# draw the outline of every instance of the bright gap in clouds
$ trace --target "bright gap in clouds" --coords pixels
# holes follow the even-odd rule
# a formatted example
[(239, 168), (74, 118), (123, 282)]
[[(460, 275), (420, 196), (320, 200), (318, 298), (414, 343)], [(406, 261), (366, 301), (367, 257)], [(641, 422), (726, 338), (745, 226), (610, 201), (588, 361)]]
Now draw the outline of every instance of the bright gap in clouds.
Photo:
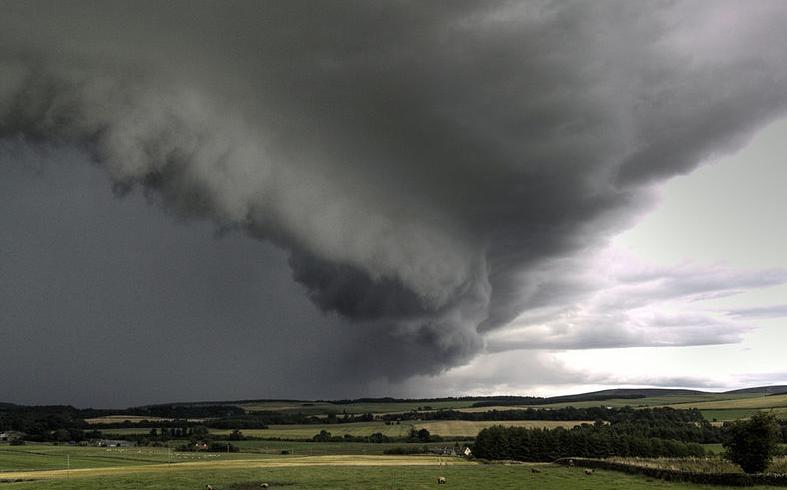
[(547, 396), (623, 386), (681, 387), (718, 390), (758, 385), (787, 383), (787, 368), (782, 347), (787, 344), (787, 288), (784, 269), (787, 264), (787, 226), (783, 218), (787, 207), (787, 197), (782, 188), (787, 179), (783, 142), (787, 140), (787, 119), (766, 126), (743, 150), (705, 165), (690, 175), (674, 178), (661, 188), (658, 205), (635, 227), (613, 239), (606, 250), (597, 252), (592, 264), (579, 277), (575, 300), (523, 315), (507, 327), (487, 336), (487, 352), (464, 367), (452, 369), (439, 378), (439, 386), (447, 392), (517, 393)]
[[(660, 264), (701, 264), (740, 270), (761, 270), (786, 267), (787, 260), (787, 223), (784, 217), (787, 210), (787, 196), (783, 187), (787, 179), (784, 150), (787, 139), (787, 120), (781, 120), (765, 128), (741, 151), (702, 167), (690, 175), (673, 179), (662, 189), (660, 205), (635, 227), (616, 238), (611, 245), (641, 259)], [(756, 385), (787, 383), (787, 363), (784, 358), (784, 347), (787, 343), (787, 285), (749, 289), (741, 288), (715, 299), (696, 301), (694, 307), (710, 311), (727, 311), (729, 317), (750, 327), (738, 343), (681, 347), (649, 347), (622, 349), (572, 350), (554, 354), (568, 367), (582, 372), (605, 373), (626, 372), (619, 378), (621, 383), (645, 384), (649, 381), (690, 378), (679, 386), (725, 389)]]

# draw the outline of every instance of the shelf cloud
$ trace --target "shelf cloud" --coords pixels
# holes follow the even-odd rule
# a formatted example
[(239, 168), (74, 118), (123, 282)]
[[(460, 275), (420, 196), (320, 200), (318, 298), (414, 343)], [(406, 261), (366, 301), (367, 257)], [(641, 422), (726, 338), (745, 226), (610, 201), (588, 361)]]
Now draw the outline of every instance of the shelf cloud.
[[(292, 277), (316, 307), (356, 325), (358, 351), (348, 348), (337, 363), (349, 370), (398, 379), (418, 374), (432, 374), (467, 362), (484, 349), (488, 338), (521, 316), (593, 291), (593, 280), (577, 282), (571, 263), (593, 253), (614, 233), (629, 227), (654, 202), (654, 188), (667, 179), (689, 172), (713, 156), (741, 148), (756, 129), (784, 114), (787, 102), (786, 4), (775, 0), (743, 5), (733, 2), (426, 2), (188, 2), (76, 2), (4, 4), (0, 23), (0, 136), (19, 145), (84, 151), (107, 174), (116, 195), (140, 191), (165, 211), (272, 243), (287, 254)], [(652, 328), (672, 333), (671, 320), (690, 325), (688, 335), (667, 343), (704, 342), (707, 334), (734, 342), (738, 331), (723, 320), (661, 318)], [(619, 301), (647, 301), (655, 296), (716, 291), (675, 272), (657, 277), (675, 284), (653, 289), (631, 286)], [(627, 336), (627, 318), (590, 319), (582, 330), (605, 345), (643, 343)], [(527, 339), (534, 346), (563, 347), (553, 331)], [(647, 285), (646, 277), (631, 277), (630, 281)]]

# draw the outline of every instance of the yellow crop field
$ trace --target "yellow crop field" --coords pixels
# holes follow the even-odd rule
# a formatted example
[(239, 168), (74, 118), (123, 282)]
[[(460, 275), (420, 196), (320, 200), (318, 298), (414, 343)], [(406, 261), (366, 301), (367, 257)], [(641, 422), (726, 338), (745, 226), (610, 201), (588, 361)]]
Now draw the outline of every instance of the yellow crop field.
[(718, 409), (762, 409), (782, 407), (787, 407), (787, 394), (780, 395), (760, 396), (734, 399), (698, 402), (679, 403), (667, 405), (674, 408)]
[(500, 425), (511, 427), (544, 428), (552, 429), (558, 427), (570, 428), (585, 423), (594, 423), (591, 421), (563, 421), (541, 420), (509, 421), (473, 421), (451, 420), (449, 421), (438, 421), (418, 423), (415, 425), (417, 429), (425, 428), (432, 434), (448, 437), (458, 437), (463, 436), (474, 437), (484, 428)]

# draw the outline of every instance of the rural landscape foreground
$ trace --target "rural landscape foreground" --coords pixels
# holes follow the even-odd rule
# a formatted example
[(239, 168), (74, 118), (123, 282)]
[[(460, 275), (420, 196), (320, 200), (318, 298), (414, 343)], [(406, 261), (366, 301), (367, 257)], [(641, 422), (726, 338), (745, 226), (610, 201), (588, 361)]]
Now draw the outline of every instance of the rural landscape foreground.
[(787, 0), (0, 0), (0, 490), (513, 489), (787, 488)]
[[(389, 398), (325, 401), (283, 400), (252, 400), (159, 404), (119, 410), (79, 409), (69, 406), (38, 406), (0, 405), (0, 479), (3, 489), (154, 489), (337, 488), (433, 488), (436, 484), (454, 488), (576, 488), (591, 489), (682, 488), (787, 485), (785, 447), (787, 440), (787, 386), (771, 386), (719, 393), (664, 389), (620, 389), (551, 398), (508, 396), (405, 400)], [(762, 470), (746, 473), (733, 459), (735, 429), (760, 418), (770, 421), (778, 439)], [(756, 443), (750, 441), (749, 452), (756, 451)]]

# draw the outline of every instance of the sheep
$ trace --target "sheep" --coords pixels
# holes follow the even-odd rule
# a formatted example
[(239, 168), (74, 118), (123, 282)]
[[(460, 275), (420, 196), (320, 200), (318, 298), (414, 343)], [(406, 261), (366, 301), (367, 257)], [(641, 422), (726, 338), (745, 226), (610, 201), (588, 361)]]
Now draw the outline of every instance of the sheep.
[(593, 474), (594, 472), (594, 470), (592, 469), (585, 469), (584, 472), (588, 476)]
[(531, 467), (531, 472), (534, 473), (541, 473), (541, 470), (539, 468), (533, 467), (532, 469)]
[(441, 477), (438, 478), (437, 481), (438, 484), (446, 484), (446, 478), (441, 476)]
[(261, 482), (260, 487), (264, 488), (268, 488), (269, 486), (269, 484), (267, 483), (262, 483)]
[(213, 485), (208, 484), (205, 486), (205, 490), (214, 490), (212, 486)]

